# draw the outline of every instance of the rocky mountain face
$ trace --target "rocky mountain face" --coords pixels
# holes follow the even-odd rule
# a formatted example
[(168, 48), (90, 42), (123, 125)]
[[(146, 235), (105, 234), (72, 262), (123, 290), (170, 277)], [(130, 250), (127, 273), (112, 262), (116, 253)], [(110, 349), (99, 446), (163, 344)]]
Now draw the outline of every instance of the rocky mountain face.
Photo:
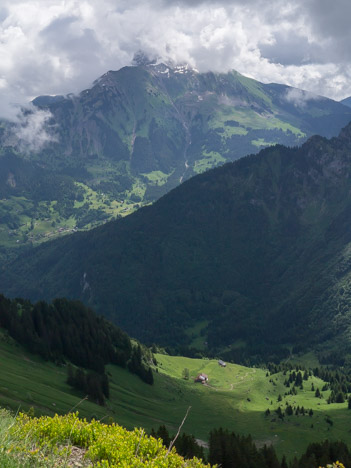
[[(97, 162), (101, 164), (108, 161), (113, 165), (123, 162), (127, 175), (139, 178), (145, 186), (146, 198), (154, 199), (151, 188), (157, 184), (172, 187), (190, 176), (229, 160), (233, 160), (275, 143), (295, 145), (314, 133), (329, 137), (335, 135), (350, 119), (350, 111), (341, 104), (304, 91), (275, 84), (265, 85), (234, 72), (223, 74), (208, 73), (201, 74), (185, 65), (171, 68), (165, 64), (149, 64), (123, 68), (116, 72), (110, 71), (97, 80), (92, 88), (84, 91), (78, 96), (37, 98), (34, 102), (38, 107), (50, 110), (58, 134), (57, 142), (52, 144), (48, 151), (55, 156), (55, 164), (59, 166), (83, 165), (92, 173)], [(104, 180), (97, 180), (98, 184), (103, 185)]]
[(281, 85), (260, 83), (234, 72), (224, 74), (200, 73), (186, 66), (168, 66), (143, 60), (136, 66), (108, 72), (96, 81), (93, 86), (77, 95), (61, 96), (40, 96), (33, 101), (36, 110), (46, 113), (45, 129), (52, 137), (40, 151), (35, 145), (26, 148), (25, 144), (14, 137), (10, 138), (8, 128), (4, 124), (0, 130), (0, 141), (3, 145), (0, 152), (1, 175), (4, 180), (0, 205), (0, 246), (23, 245), (34, 244), (77, 229), (88, 229), (107, 220), (126, 215), (143, 204), (151, 202), (192, 176), (277, 143), (294, 146), (316, 133), (329, 137), (337, 134), (351, 118), (351, 110), (342, 104), (296, 89)]
[(350, 347), (351, 306), (351, 123), (335, 138), (312, 137), (298, 149), (278, 145), (192, 178), (173, 190), (153, 205), (141, 209), (126, 218), (110, 223), (88, 232), (80, 233), (48, 243), (33, 250), (2, 269), (0, 280), (4, 294), (38, 299), (62, 296), (81, 299), (123, 327), (132, 335), (151, 343), (191, 345), (194, 337), (202, 337), (210, 350), (234, 346), (233, 352), (251, 356), (269, 352), (280, 357), (287, 353), (287, 346), (303, 349), (319, 347), (338, 350)]

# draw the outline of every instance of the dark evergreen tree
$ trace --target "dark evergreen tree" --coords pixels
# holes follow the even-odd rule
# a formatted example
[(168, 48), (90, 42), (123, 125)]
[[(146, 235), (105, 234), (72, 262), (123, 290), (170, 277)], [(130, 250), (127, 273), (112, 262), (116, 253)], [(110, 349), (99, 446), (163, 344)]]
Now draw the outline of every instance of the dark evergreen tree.
[(335, 402), (338, 403), (343, 403), (345, 402), (345, 398), (343, 393), (341, 392), (340, 392), (336, 395), (335, 400)]

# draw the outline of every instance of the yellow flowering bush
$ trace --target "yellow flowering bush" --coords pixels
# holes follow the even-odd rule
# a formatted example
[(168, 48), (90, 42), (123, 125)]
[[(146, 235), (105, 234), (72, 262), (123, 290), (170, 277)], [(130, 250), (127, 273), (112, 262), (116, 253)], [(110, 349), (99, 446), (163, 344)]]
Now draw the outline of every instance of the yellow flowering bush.
[[(337, 461), (336, 462), (332, 464), (329, 464), (325, 467), (328, 468), (345, 468), (345, 467), (341, 462)], [(322, 468), (324, 467), (320, 467), (318, 468)]]
[(12, 427), (17, 439), (24, 440), (30, 438), (38, 447), (49, 448), (54, 451), (61, 450), (63, 446), (68, 447), (76, 446), (86, 449), (86, 457), (92, 461), (95, 467), (102, 468), (112, 468), (116, 467), (127, 468), (140, 468), (144, 467), (165, 468), (192, 467), (197, 468), (210, 467), (198, 459), (185, 460), (175, 452), (174, 448), (169, 454), (162, 444), (162, 440), (147, 436), (141, 428), (130, 432), (117, 424), (107, 425), (94, 420), (90, 422), (78, 417), (78, 413), (62, 416), (31, 418), (25, 414), (20, 414), (17, 419), (17, 424)]

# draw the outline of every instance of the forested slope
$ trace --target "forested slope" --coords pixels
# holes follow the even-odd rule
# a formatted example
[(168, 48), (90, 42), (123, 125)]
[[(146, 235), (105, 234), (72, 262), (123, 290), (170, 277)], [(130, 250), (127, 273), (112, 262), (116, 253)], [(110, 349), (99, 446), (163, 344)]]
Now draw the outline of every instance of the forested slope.
[(155, 341), (168, 345), (191, 342), (183, 331), (201, 321), (207, 321), (204, 331), (210, 348), (231, 344), (238, 338), (247, 342), (251, 354), (288, 344), (306, 347), (339, 335), (348, 340), (350, 290), (348, 279), (350, 269), (351, 213), (351, 124), (343, 130), (338, 138), (313, 137), (300, 148), (273, 147), (189, 180), (151, 206), (143, 208), (128, 218), (107, 224), (88, 233), (79, 233), (32, 250), (13, 263), (2, 268), (1, 282), (4, 293), (37, 299), (64, 296), (82, 299), (142, 340)]

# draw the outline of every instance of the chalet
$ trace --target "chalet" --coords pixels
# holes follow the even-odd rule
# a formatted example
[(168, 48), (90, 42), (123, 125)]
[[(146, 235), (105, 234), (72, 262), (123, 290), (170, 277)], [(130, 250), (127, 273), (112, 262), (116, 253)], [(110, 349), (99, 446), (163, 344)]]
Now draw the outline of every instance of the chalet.
[(195, 382), (198, 382), (204, 384), (208, 382), (208, 376), (206, 374), (202, 373), (200, 374), (195, 378)]
[(226, 363), (222, 360), (219, 360), (218, 363), (221, 367), (226, 367)]

